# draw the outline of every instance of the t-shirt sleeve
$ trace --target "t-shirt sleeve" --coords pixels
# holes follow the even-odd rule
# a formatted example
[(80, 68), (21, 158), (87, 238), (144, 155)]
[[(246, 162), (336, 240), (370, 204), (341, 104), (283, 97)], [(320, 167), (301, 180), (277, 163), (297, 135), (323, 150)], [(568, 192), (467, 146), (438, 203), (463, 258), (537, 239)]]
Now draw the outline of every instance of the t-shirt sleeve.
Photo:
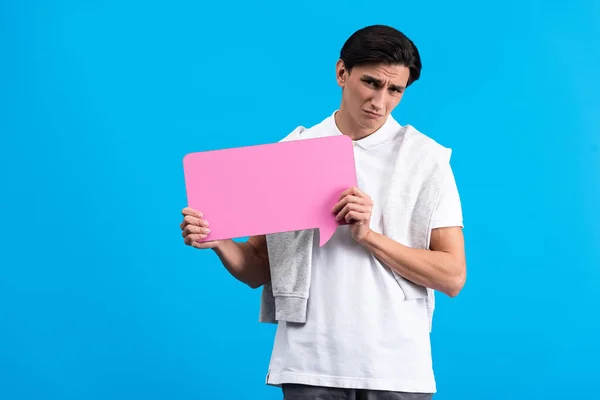
[(463, 227), (463, 219), (461, 202), (455, 178), (450, 164), (447, 164), (444, 170), (445, 175), (443, 181), (438, 202), (433, 217), (432, 229), (447, 227), (458, 226)]

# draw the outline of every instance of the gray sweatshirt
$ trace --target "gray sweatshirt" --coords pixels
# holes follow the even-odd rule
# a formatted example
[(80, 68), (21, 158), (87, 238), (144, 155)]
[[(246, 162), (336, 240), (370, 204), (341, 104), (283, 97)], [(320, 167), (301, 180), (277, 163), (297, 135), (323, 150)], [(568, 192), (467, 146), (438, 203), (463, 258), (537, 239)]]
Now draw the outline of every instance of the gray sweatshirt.
[[(443, 177), (442, 168), (450, 162), (451, 150), (442, 146), (409, 125), (401, 126), (390, 116), (388, 117), (402, 136), (400, 148), (397, 155), (389, 185), (389, 189), (383, 209), (383, 234), (409, 247), (423, 249), (429, 249), (432, 218), (438, 199)], [(280, 321), (302, 323), (306, 322), (306, 311), (309, 291), (313, 246), (319, 246), (315, 239), (315, 229), (310, 229), (266, 235), (271, 273), (271, 282), (263, 286), (259, 321), (273, 323)], [(407, 301), (426, 297), (430, 323), (430, 330), (435, 304), (434, 291), (410, 281), (392, 271), (400, 289), (404, 292)], [(300, 126), (281, 141), (298, 140), (327, 136), (332, 134), (323, 128), (326, 120), (308, 129)]]

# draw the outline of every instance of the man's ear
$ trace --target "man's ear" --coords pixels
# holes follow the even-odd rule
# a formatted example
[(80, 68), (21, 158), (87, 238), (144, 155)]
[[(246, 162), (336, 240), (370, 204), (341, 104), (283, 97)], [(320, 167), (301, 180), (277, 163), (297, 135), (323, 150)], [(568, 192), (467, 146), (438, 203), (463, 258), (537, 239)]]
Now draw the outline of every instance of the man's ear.
[(340, 59), (336, 64), (336, 79), (339, 86), (343, 88), (345, 85), (347, 79), (348, 73), (347, 69), (346, 69), (344, 61)]

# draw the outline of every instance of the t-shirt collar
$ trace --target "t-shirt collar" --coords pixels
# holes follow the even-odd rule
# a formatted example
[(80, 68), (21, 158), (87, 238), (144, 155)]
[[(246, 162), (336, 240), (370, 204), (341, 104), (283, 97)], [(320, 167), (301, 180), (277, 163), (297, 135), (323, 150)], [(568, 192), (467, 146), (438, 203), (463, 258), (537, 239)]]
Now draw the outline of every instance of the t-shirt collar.
[[(372, 149), (393, 139), (397, 132), (393, 128), (393, 118), (390, 114), (386, 120), (384, 124), (377, 130), (368, 136), (359, 140), (354, 141), (354, 143), (367, 150)], [(340, 131), (335, 122), (335, 114), (340, 110), (335, 110), (330, 117), (333, 128), (336, 135), (341, 135), (344, 134)]]

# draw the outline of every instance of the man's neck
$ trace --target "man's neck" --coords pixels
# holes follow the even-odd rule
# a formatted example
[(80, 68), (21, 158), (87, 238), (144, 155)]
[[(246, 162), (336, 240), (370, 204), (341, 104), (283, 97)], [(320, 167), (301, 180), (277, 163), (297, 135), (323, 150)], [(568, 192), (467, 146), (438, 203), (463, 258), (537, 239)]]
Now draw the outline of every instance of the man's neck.
[(342, 134), (349, 136), (352, 140), (356, 141), (364, 138), (371, 135), (381, 127), (373, 129), (364, 128), (359, 126), (354, 122), (350, 116), (346, 114), (343, 108), (341, 108), (334, 114), (334, 121), (336, 125)]

